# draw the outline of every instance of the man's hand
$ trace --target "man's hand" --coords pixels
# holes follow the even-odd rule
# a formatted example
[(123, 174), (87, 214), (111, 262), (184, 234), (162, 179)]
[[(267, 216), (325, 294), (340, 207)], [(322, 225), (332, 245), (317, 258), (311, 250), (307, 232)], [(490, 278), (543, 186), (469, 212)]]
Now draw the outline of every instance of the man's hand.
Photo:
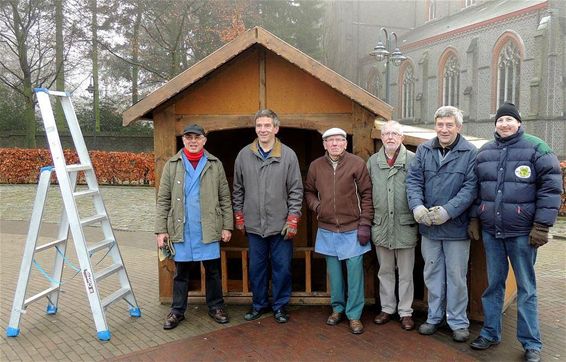
[(480, 240), (481, 236), (481, 229), (479, 219), (475, 218), (471, 218), (469, 223), (468, 230), (468, 236), (469, 236), (471, 240), (476, 241)]
[(299, 219), (300, 219), (298, 215), (289, 214), (286, 223), (281, 232), (281, 235), (283, 235), (285, 240), (292, 239), (297, 233)]
[(535, 248), (545, 245), (548, 241), (549, 227), (535, 222), (529, 235), (529, 243)]
[(245, 226), (244, 215), (242, 211), (236, 211), (234, 214), (235, 224), (235, 228), (243, 233), (245, 233)]
[(423, 224), (427, 226), (432, 226), (432, 221), (430, 213), (429, 215), (429, 210), (423, 205), (419, 205), (413, 209), (413, 214), (415, 219), (419, 224)]
[(156, 234), (156, 238), (157, 246), (160, 248), (164, 248), (166, 245), (167, 241), (169, 238), (169, 234), (167, 233), (158, 233), (160, 234)]
[(446, 209), (441, 206), (435, 206), (429, 209), (429, 214), (432, 221), (432, 225), (441, 225), (450, 220), (450, 217), (447, 212)]
[(360, 245), (364, 246), (368, 243), (371, 238), (371, 233), (370, 226), (368, 225), (359, 225), (357, 231), (357, 237), (360, 244)]
[(229, 242), (232, 234), (230, 230), (222, 230), (221, 233), (221, 241), (225, 242)]

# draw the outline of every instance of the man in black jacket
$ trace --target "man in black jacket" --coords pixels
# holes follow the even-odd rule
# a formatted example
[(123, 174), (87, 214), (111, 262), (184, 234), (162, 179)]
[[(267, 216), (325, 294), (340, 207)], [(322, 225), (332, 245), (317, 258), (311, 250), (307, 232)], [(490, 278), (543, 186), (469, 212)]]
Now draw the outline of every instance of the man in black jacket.
[(502, 313), (505, 290), (505, 282), (508, 271), (508, 260), (510, 260), (515, 276), (518, 288), (518, 299), (517, 336), (525, 351), (525, 360), (530, 361), (539, 361), (542, 346), (538, 318), (535, 270), (534, 266), (538, 247), (544, 245), (548, 240), (548, 229), (555, 223), (560, 205), (560, 199), (562, 178), (558, 159), (547, 144), (537, 137), (526, 134), (521, 126), (521, 116), (513, 103), (505, 103), (497, 111), (495, 119), (495, 139), (482, 147), (477, 156), (475, 169), (479, 183), (479, 196), (472, 210), (472, 218), (469, 228), (470, 237), (477, 241), (480, 237), (479, 223), (483, 229), (481, 234), (485, 249), (488, 277), (488, 286), (482, 297), (484, 316), (484, 324), (479, 337), (470, 344), (473, 349), (483, 350), (501, 342)]

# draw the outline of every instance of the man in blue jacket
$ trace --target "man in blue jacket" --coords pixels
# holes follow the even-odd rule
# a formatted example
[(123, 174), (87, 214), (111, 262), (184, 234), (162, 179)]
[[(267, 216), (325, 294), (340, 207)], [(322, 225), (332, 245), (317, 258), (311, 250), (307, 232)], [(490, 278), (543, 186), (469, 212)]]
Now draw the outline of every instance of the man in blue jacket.
[(480, 240), (480, 230), (478, 221), (481, 221), (483, 242), (485, 250), (488, 279), (488, 286), (482, 297), (484, 324), (479, 337), (470, 344), (473, 349), (484, 350), (500, 342), (502, 325), (502, 313), (505, 290), (505, 282), (508, 271), (508, 259), (511, 263), (518, 287), (518, 296), (517, 337), (525, 350), (525, 360), (530, 361), (539, 361), (542, 345), (539, 327), (536, 289), (535, 264), (537, 249), (548, 241), (548, 230), (556, 220), (561, 201), (562, 183), (559, 161), (548, 145), (538, 138), (525, 133), (521, 125), (521, 116), (513, 103), (505, 103), (497, 111), (495, 119), (495, 129), (494, 140), (484, 145), (478, 153), (475, 169), (479, 183), (479, 196), (474, 205), (469, 229), (470, 237), (475, 240)]
[(477, 195), (477, 179), (473, 167), (477, 151), (475, 147), (460, 135), (463, 123), (462, 111), (452, 106), (443, 106), (436, 111), (434, 117), (437, 137), (420, 145), (410, 166), (406, 181), (409, 207), (413, 212), (415, 219), (419, 224), (419, 230), (422, 235), (421, 251), (424, 259), (424, 279), (428, 292), (428, 314), (427, 321), (419, 327), (419, 333), (425, 335), (433, 335), (445, 318), (453, 333), (453, 340), (464, 343), (469, 337), (469, 321), (466, 313), (468, 301), (467, 284), (467, 271), (470, 243), (466, 230), (469, 222), (468, 210)]

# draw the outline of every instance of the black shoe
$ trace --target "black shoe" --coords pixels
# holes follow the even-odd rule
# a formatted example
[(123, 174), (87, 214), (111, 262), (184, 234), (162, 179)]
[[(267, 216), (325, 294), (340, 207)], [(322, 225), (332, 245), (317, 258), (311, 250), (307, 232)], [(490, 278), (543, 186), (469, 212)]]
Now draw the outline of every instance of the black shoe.
[(262, 315), (267, 312), (267, 309), (261, 308), (263, 309), (256, 310), (256, 309), (252, 307), (244, 316), (244, 319), (247, 321), (251, 321), (257, 319)]
[(470, 345), (471, 348), (477, 350), (485, 350), (489, 348), (494, 345), (496, 345), (500, 342), (495, 342), (487, 339), (481, 336), (478, 336)]
[(163, 329), (168, 330), (173, 329), (178, 326), (179, 323), (185, 319), (184, 315), (178, 315), (171, 313), (169, 313), (163, 326)]
[(287, 323), (290, 317), (286, 310), (283, 308), (280, 309), (274, 312), (274, 316), (275, 320), (279, 323)]
[(209, 310), (208, 315), (218, 323), (221, 324), (229, 323), (229, 319), (228, 315), (224, 310), (223, 308), (216, 308), (218, 309)]
[(539, 362), (541, 359), (540, 355), (540, 351), (531, 349), (527, 349), (529, 350), (526, 350), (524, 355), (525, 361), (530, 362)]

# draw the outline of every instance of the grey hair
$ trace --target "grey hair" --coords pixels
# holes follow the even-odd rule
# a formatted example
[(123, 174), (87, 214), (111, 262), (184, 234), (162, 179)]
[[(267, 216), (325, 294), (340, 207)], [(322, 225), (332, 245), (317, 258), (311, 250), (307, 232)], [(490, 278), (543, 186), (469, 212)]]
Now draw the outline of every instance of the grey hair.
[(381, 126), (380, 131), (383, 131), (384, 128), (387, 127), (393, 128), (401, 134), (402, 137), (404, 134), (403, 129), (403, 125), (401, 124), (397, 121), (393, 120), (390, 120), (386, 122)]
[(254, 123), (256, 122), (258, 118), (266, 117), (271, 119), (274, 127), (279, 127), (280, 125), (280, 121), (276, 113), (273, 111), (269, 109), (260, 109), (254, 116)]
[(439, 108), (438, 108), (434, 115), (435, 124), (438, 118), (450, 117), (454, 117), (455, 120), (458, 126), (462, 126), (463, 124), (463, 115), (461, 110), (455, 107), (451, 106), (443, 106)]

